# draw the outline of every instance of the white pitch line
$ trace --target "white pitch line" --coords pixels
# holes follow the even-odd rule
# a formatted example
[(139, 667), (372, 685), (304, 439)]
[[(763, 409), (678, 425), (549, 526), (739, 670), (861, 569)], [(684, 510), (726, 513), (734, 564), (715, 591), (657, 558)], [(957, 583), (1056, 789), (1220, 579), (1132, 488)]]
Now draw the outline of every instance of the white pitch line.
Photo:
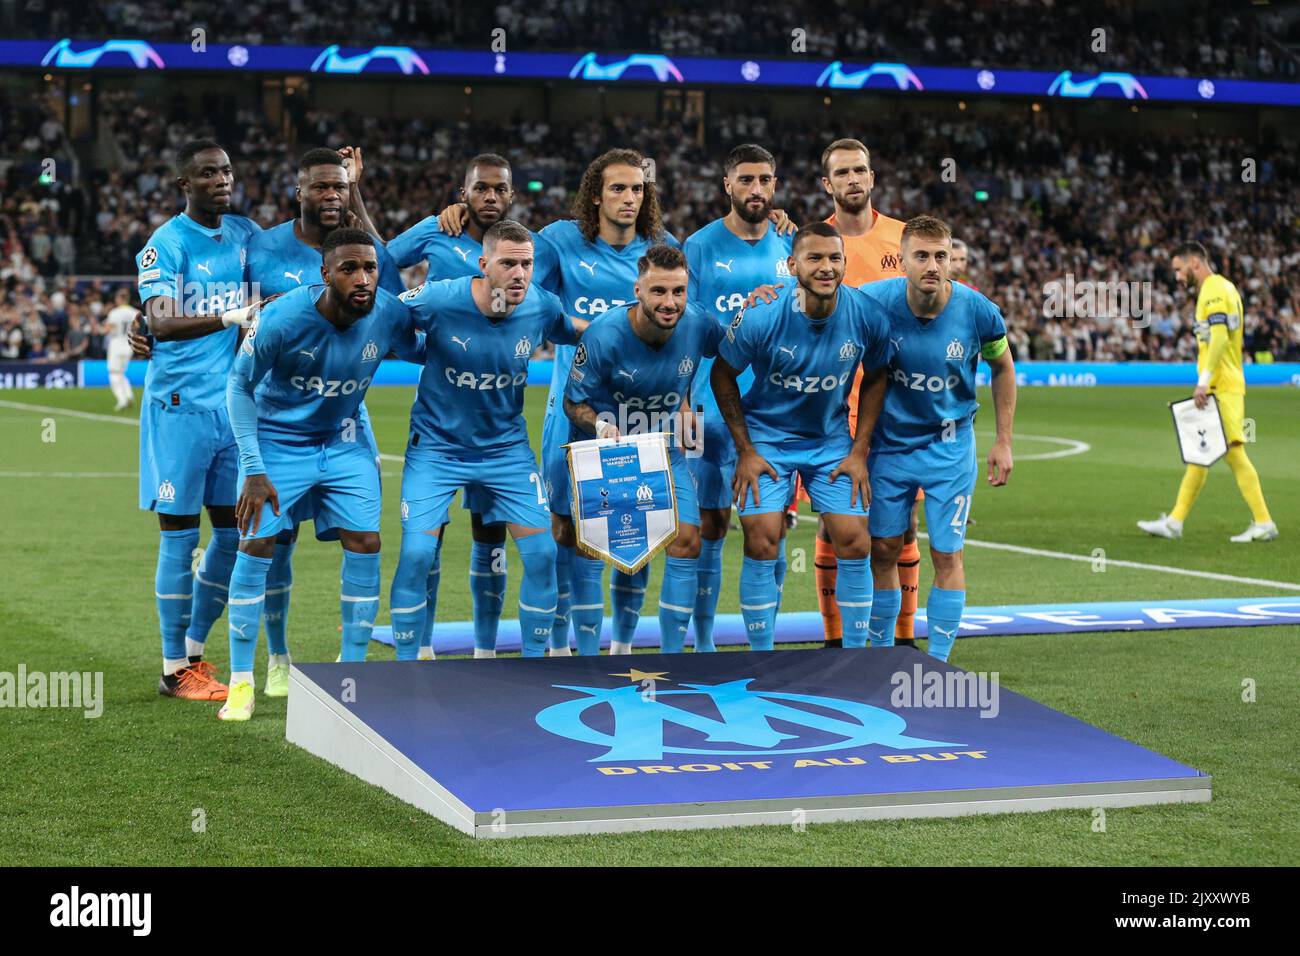
[[(1080, 555), (994, 542), (967, 539), (964, 544), (1036, 556), (1047, 557), (1090, 563), (1096, 560), (1104, 560), (1106, 566), (1123, 567), (1214, 580), (1256, 585), (1300, 592), (1300, 584), (1257, 578), (1246, 577), (1108, 558), (1098, 559), (1088, 555)], [(928, 534), (919, 533), (917, 538), (929, 538)]]
[(103, 421), (134, 426), (138, 427), (139, 423), (138, 417), (125, 417), (86, 412), (73, 409), (68, 409), (4, 400), (0, 400), (0, 407), (75, 417), (91, 420)]
[(134, 479), (138, 477), (137, 472), (104, 472), (44, 471), (0, 471), (0, 478), (77, 478), (100, 479), (121, 479), (130, 478)]
[[(1053, 436), (1046, 436), (1015, 433), (1013, 440), (1022, 439), (1048, 442), (1067, 446), (1059, 451), (1029, 454), (1017, 454), (1013, 457), (1016, 462), (1054, 459), (1068, 457), (1085, 453), (1091, 450), (1091, 445), (1083, 441)], [(977, 435), (985, 437), (993, 437), (994, 433), (978, 431)]]

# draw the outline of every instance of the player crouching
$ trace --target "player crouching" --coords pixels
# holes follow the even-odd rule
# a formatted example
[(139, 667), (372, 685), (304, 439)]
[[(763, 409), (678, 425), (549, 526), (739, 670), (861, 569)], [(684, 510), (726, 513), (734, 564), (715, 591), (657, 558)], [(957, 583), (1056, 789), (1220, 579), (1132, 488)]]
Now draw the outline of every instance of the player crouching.
[(337, 229), (323, 241), (321, 275), (325, 283), (301, 287), (268, 304), (242, 344), (228, 383), (227, 404), (240, 455), (240, 496), (235, 511), (242, 540), (229, 588), (231, 675), (229, 697), (217, 716), (223, 720), (248, 721), (254, 710), (253, 658), (277, 534), (291, 526), (293, 505), (309, 494), (317, 498), (316, 531), (338, 528), (343, 551), (340, 600), (343, 629), (341, 660), (364, 661), (378, 607), (380, 582), (380, 478), (369, 444), (358, 433), (359, 407), (380, 361), (394, 349), (414, 362), (422, 359), (422, 349), (407, 308), (397, 297), (377, 288), (378, 264), (373, 238), (359, 229)]

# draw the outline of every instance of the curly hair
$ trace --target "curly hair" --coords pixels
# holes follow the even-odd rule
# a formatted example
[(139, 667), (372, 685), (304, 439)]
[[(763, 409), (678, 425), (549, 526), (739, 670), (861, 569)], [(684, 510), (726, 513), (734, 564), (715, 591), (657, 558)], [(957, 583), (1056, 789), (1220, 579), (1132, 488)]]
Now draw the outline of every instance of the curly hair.
[[(611, 165), (624, 165), (639, 169), (646, 169), (646, 160), (639, 151), (632, 149), (611, 149), (594, 160), (584, 172), (575, 197), (572, 212), (586, 242), (593, 242), (599, 233), (599, 203), (603, 189), (603, 173)], [(652, 173), (647, 176), (644, 186), (643, 201), (634, 227), (638, 236), (653, 241), (663, 237), (663, 228), (660, 204)]]

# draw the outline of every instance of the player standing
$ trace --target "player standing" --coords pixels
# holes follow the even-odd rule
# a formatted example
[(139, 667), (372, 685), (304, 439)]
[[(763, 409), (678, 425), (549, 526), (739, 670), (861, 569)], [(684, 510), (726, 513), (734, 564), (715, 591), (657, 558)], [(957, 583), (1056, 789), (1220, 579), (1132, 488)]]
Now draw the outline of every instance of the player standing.
[[(651, 246), (639, 261), (634, 305), (609, 310), (583, 338), (572, 367), (562, 409), (572, 424), (570, 441), (620, 437), (618, 422), (627, 422), (637, 411), (646, 416), (646, 426), (628, 431), (672, 431), (675, 437), (668, 440), (679, 531), (668, 547), (659, 603), (661, 650), (666, 653), (682, 652), (698, 585), (700, 545), (700, 515), (694, 482), (679, 437), (695, 430), (689, 403), (691, 386), (702, 359), (714, 357), (724, 329), (706, 311), (687, 301), (688, 273), (686, 256), (676, 247), (660, 244)], [(580, 652), (593, 653), (596, 649), (588, 643)], [(566, 530), (573, 534), (571, 518)]]
[[(235, 442), (225, 405), (225, 380), (233, 363), (245, 297), (244, 272), (247, 242), (260, 229), (250, 219), (229, 213), (234, 178), (229, 156), (214, 140), (196, 140), (181, 145), (176, 156), (177, 185), (185, 196), (186, 208), (159, 227), (136, 258), (139, 292), (146, 320), (156, 342), (145, 382), (141, 414), (139, 506), (157, 513), (161, 532), (155, 586), (163, 650), (162, 695), (191, 699), (224, 700), (228, 691), (202, 656), (207, 633), (223, 609), (238, 542), (235, 517), (237, 463)], [(206, 505), (213, 532), (196, 574), (190, 565), (200, 540), (200, 509)]]
[[(872, 206), (875, 177), (867, 147), (857, 139), (840, 139), (831, 143), (822, 154), (822, 186), (834, 202), (834, 213), (825, 221), (837, 228), (845, 241), (845, 285), (856, 287), (902, 274), (900, 244), (903, 222), (882, 214)], [(842, 626), (835, 598), (837, 560), (823, 523), (819, 522), (815, 551), (815, 571), (826, 642), (833, 647), (839, 643)], [(912, 644), (912, 623), (916, 605), (919, 576), (919, 551), (915, 543), (915, 520), (909, 528), (899, 566), (905, 597), (900, 622), (900, 643)], [(856, 428), (861, 377), (849, 392), (849, 424), (851, 431)]]
[[(319, 282), (323, 262), (321, 249), (328, 234), (346, 225), (359, 184), (352, 182), (342, 154), (334, 149), (317, 148), (307, 151), (298, 162), (296, 196), (299, 202), (299, 216), (266, 230), (253, 237), (248, 246), (247, 277), (264, 296), (276, 295)], [(290, 660), (287, 641), (287, 617), (293, 580), (291, 559), (296, 547), (299, 522), (313, 518), (311, 495), (301, 499), (288, 528), (280, 533), (267, 577), (262, 617), (268, 640), (268, 669), (264, 693), (271, 698), (288, 695)], [(382, 245), (376, 243), (375, 252), (379, 266), (379, 287), (396, 296), (405, 290), (399, 272)], [(368, 443), (378, 468), (379, 452), (364, 401), (360, 407), (360, 434)], [(321, 540), (332, 540), (337, 536), (333, 529), (318, 528), (317, 535)]]
[[(402, 269), (424, 260), (427, 264), (426, 282), (481, 275), (479, 268), (484, 233), (507, 215), (514, 199), (511, 167), (505, 158), (493, 153), (482, 153), (469, 160), (461, 189), (462, 203), (443, 212), (455, 217), (455, 234), (443, 229), (439, 216), (428, 216), (389, 242), (388, 251)], [(484, 523), (482, 503), (476, 500), (476, 492), (466, 489), (462, 501), (470, 512), (472, 543), (469, 573), (475, 648), (494, 651), (508, 580), (505, 524), (499, 521)], [(420, 657), (431, 656), (431, 630), (434, 620), (441, 566), (441, 551), (446, 538), (445, 530), (438, 538), (438, 551), (428, 579), (426, 633), (421, 635)], [(567, 610), (562, 620), (558, 615), (552, 635), (552, 648), (568, 648)]]
[[(612, 149), (594, 160), (583, 174), (573, 205), (574, 219), (553, 222), (539, 232), (535, 283), (558, 294), (567, 314), (597, 321), (607, 310), (628, 304), (634, 297), (638, 262), (653, 243), (680, 244), (663, 229), (655, 182), (647, 177), (648, 162), (634, 149)], [(575, 553), (576, 540), (570, 515), (568, 463), (564, 446), (570, 438), (569, 419), (563, 414), (562, 401), (576, 349), (557, 344), (543, 433), (543, 463), (552, 514), (552, 529), (558, 546), (557, 571), (560, 592), (570, 591), (572, 623), (579, 653), (597, 653), (605, 608), (601, 588), (605, 563)], [(616, 570), (611, 575), (613, 626), (611, 653), (629, 653), (645, 595), (648, 567), (631, 576)]]
[[(427, 358), (413, 410), (402, 485), (402, 547), (389, 599), (398, 659), (412, 659), (427, 617), (426, 577), (433, 564), (451, 500), (458, 488), (472, 489), (489, 513), (504, 521), (518, 549), (525, 570), (518, 603), (523, 656), (541, 656), (548, 645), (556, 613), (555, 544), (550, 534), (546, 487), (529, 444), (523, 408), (530, 356), (542, 340), (575, 343), (586, 323), (568, 319), (557, 297), (532, 285), (533, 235), (517, 222), (502, 220), (485, 232), (479, 276), (428, 283), (403, 295), (418, 327), (427, 331)], [(495, 650), (476, 647), (475, 657), (495, 657)]]
[(364, 661), (379, 603), (381, 491), (379, 474), (368, 442), (357, 437), (359, 408), (379, 363), (391, 350), (413, 357), (420, 349), (409, 312), (398, 298), (377, 288), (379, 268), (374, 239), (361, 229), (334, 229), (322, 243), (322, 284), (306, 285), (268, 304), (245, 339), (229, 378), (227, 402), (240, 456), (241, 490), (237, 511), (242, 539), (230, 584), (231, 680), (229, 698), (218, 715), (222, 720), (249, 720), (254, 709), (253, 658), (267, 581), (278, 533), (289, 527), (295, 503), (312, 495), (317, 526), (337, 529), (343, 550), (340, 601), (343, 630), (341, 659)]
[(872, 567), (876, 584), (870, 623), (872, 646), (892, 646), (900, 600), (898, 561), (919, 488), (923, 493), (935, 578), (926, 603), (930, 654), (946, 662), (956, 637), (967, 593), (963, 562), (964, 534), (978, 472), (973, 424), (977, 409), (976, 370), (980, 355), (990, 364), (997, 433), (988, 457), (988, 482), (994, 487), (1006, 484), (1012, 468), (1011, 438), (1016, 400), (1015, 372), (1002, 315), (996, 305), (981, 294), (949, 279), (950, 229), (932, 216), (917, 216), (905, 225), (902, 242), (905, 277), (871, 284), (862, 290), (887, 316), (892, 347), (890, 368), (871, 375), (864, 382), (858, 437), (870, 436)]
[(114, 411), (121, 411), (134, 404), (134, 394), (126, 375), (126, 371), (132, 355), (128, 336), (138, 313), (129, 303), (131, 291), (123, 286), (115, 294), (115, 305), (107, 314), (104, 321), (108, 329), (105, 345), (110, 387), (116, 402)]
[[(1198, 294), (1194, 324), (1198, 345), (1198, 381), (1193, 395), (1197, 408), (1205, 408), (1210, 394), (1215, 396), (1228, 446), (1226, 458), (1241, 494), (1252, 514), (1252, 522), (1244, 532), (1229, 539), (1236, 543), (1273, 540), (1279, 533), (1265, 502), (1259, 477), (1244, 448), (1244, 410), (1245, 380), (1243, 364), (1244, 309), (1239, 292), (1223, 275), (1212, 271), (1207, 250), (1199, 242), (1189, 241), (1178, 246), (1171, 261), (1178, 281)], [(1156, 520), (1137, 522), (1140, 529), (1158, 537), (1181, 538), (1184, 523), (1208, 476), (1208, 467), (1188, 464), (1172, 512)]]
[[(689, 302), (706, 310), (725, 328), (750, 291), (760, 286), (790, 281), (788, 262), (793, 241), (769, 221), (777, 182), (775, 160), (769, 151), (753, 143), (736, 146), (726, 157), (723, 187), (732, 207), (727, 214), (693, 233), (683, 245), (690, 273)], [(723, 547), (731, 519), (732, 485), (736, 456), (735, 444), (715, 402), (710, 383), (711, 359), (699, 363), (691, 401), (702, 411), (703, 453), (688, 460), (696, 481), (701, 520), (698, 588), (694, 602), (695, 649), (714, 650), (713, 629), (721, 586)], [(785, 534), (778, 545), (775, 571), (778, 593), (783, 587), (786, 569)], [(747, 374), (738, 386), (746, 389), (752, 376)]]
[[(845, 265), (844, 243), (833, 226), (814, 222), (795, 235), (789, 266), (798, 283), (770, 303), (760, 303), (738, 312), (729, 326), (711, 375), (716, 399), (734, 439), (738, 454), (733, 485), (746, 545), (740, 585), (740, 606), (752, 648), (767, 651), (773, 648), (778, 601), (774, 566), (786, 508), (795, 474), (800, 476), (824, 522), (842, 567), (835, 597), (849, 626), (846, 644), (865, 647), (872, 595), (867, 509), (869, 500), (866, 434), (852, 439), (848, 427), (847, 395), (860, 365), (876, 370), (888, 362), (888, 329), (875, 304), (861, 291), (842, 285)], [(738, 373), (753, 365), (755, 380), (742, 401), (737, 384)]]

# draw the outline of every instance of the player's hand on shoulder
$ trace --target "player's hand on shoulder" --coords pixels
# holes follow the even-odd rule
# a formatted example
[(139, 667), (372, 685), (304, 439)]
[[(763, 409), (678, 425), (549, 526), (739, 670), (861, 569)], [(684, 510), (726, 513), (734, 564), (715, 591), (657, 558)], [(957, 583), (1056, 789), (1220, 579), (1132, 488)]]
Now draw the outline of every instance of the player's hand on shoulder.
[(460, 235), (468, 218), (468, 208), (466, 203), (461, 202), (453, 204), (447, 207), (439, 214), (438, 219), (439, 226), (445, 234), (455, 237)]
[(798, 231), (798, 226), (794, 223), (783, 209), (774, 209), (769, 212), (769, 218), (773, 223), (779, 235), (792, 235)]
[(766, 473), (775, 481), (779, 479), (775, 468), (752, 447), (739, 453), (732, 486), (735, 504), (739, 507), (744, 507), (747, 496), (752, 492), (753, 505), (757, 506), (761, 504), (759, 492), (759, 475)]
[(262, 506), (269, 501), (276, 516), (280, 515), (278, 494), (267, 475), (247, 475), (236, 506), (237, 527), (241, 535), (254, 536), (259, 528)]
[(851, 506), (856, 506), (860, 497), (862, 507), (867, 507), (871, 499), (871, 495), (867, 463), (864, 457), (859, 455), (849, 454), (837, 466), (831, 473), (829, 480), (833, 483), (843, 474), (851, 480)]
[(750, 293), (746, 300), (746, 308), (754, 306), (757, 302), (770, 303), (777, 299), (779, 291), (784, 287), (784, 283), (779, 283), (775, 285), (767, 284), (760, 285)]
[(348, 175), (349, 182), (353, 184), (359, 183), (361, 179), (363, 168), (362, 156), (360, 147), (343, 146), (338, 151), (343, 161), (344, 168)]
[(1006, 485), (1013, 467), (1013, 458), (1009, 442), (996, 441), (988, 454), (988, 482), (993, 487)]

